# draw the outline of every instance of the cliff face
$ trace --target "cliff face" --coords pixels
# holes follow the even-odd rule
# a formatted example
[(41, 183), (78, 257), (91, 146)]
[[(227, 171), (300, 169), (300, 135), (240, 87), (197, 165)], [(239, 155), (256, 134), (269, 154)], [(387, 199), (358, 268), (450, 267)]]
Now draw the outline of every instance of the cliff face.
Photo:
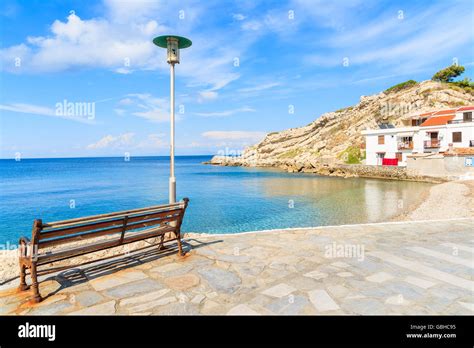
[(425, 81), (398, 91), (383, 92), (372, 96), (362, 96), (359, 103), (354, 106), (324, 114), (311, 123), (305, 126), (268, 134), (263, 141), (244, 150), (242, 156), (232, 158), (220, 156), (216, 156), (211, 160), (212, 164), (226, 165), (263, 166), (281, 167), (290, 171), (300, 171), (304, 169), (319, 168), (325, 164), (334, 164), (347, 162), (348, 155), (355, 151), (359, 154), (359, 150), (364, 143), (363, 130), (377, 128), (380, 123), (388, 122), (396, 127), (403, 126), (402, 120), (411, 114), (440, 109), (451, 108), (474, 104), (474, 96), (458, 87), (431, 81)]

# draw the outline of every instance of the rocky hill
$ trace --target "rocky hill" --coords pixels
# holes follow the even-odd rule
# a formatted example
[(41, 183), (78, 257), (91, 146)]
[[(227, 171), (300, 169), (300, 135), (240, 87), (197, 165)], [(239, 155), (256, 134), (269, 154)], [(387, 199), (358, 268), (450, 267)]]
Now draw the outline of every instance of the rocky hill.
[(396, 127), (403, 125), (402, 120), (413, 114), (440, 109), (451, 108), (474, 104), (474, 95), (460, 87), (445, 83), (426, 81), (419, 83), (411, 81), (372, 96), (362, 96), (359, 103), (351, 107), (323, 114), (311, 123), (305, 126), (268, 134), (262, 142), (245, 149), (241, 156), (235, 157), (214, 156), (210, 163), (220, 165), (265, 166), (279, 167), (289, 171), (318, 171), (322, 166), (326, 165), (349, 163), (358, 163), (364, 159), (364, 138), (360, 131), (377, 127), (382, 123), (390, 123)]

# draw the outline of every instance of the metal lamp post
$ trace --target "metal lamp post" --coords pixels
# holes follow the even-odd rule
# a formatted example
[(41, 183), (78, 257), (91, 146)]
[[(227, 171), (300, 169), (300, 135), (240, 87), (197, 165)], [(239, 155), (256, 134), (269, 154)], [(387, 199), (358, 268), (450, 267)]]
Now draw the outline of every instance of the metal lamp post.
[(176, 181), (174, 169), (174, 158), (175, 136), (175, 99), (174, 82), (175, 78), (174, 73), (174, 66), (176, 63), (180, 64), (179, 53), (179, 49), (183, 49), (191, 46), (192, 44), (191, 40), (178, 36), (165, 35), (154, 38), (153, 43), (158, 46), (163, 48), (167, 48), (167, 61), (170, 65), (170, 166), (169, 189), (169, 203), (176, 203)]

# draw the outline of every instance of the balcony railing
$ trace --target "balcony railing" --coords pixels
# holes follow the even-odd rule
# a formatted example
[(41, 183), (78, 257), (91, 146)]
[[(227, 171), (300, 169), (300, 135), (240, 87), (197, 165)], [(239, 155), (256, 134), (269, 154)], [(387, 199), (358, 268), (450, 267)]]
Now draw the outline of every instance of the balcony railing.
[(474, 121), (471, 119), (462, 119), (464, 120), (458, 119), (460, 120), (451, 120), (446, 123), (450, 124), (454, 124), (469, 123)]
[(412, 150), (413, 148), (413, 141), (408, 141), (406, 142), (399, 142), (398, 145), (398, 150)]
[(438, 139), (434, 139), (430, 140), (424, 141), (424, 148), (438, 148), (440, 147), (440, 143)]

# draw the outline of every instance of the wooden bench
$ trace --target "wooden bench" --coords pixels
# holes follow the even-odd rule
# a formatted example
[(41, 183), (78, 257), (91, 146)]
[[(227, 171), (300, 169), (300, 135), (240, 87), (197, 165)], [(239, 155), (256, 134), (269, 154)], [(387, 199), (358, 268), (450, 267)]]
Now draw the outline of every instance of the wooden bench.
[[(184, 215), (189, 199), (185, 198), (181, 201), (174, 204), (162, 205), (67, 220), (45, 223), (38, 219), (34, 221), (31, 241), (25, 237), (20, 238), (19, 245), (20, 286), (19, 290), (23, 291), (28, 289), (25, 279), (27, 268), (31, 275), (33, 294), (32, 302), (39, 303), (42, 299), (39, 292), (38, 275), (38, 267), (59, 261), (151, 238), (160, 237), (160, 248), (165, 243), (176, 240), (178, 247), (178, 255), (183, 256), (180, 229)], [(171, 232), (176, 236), (172, 239), (164, 240), (165, 234)]]

